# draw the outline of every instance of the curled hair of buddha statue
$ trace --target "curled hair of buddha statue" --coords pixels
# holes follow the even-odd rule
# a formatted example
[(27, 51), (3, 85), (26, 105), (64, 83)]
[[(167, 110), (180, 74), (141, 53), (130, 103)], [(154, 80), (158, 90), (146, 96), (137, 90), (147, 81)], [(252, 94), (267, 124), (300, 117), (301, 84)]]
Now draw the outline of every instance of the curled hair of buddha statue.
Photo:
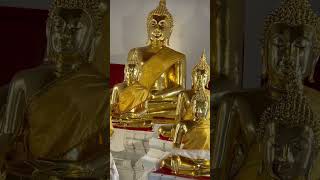
[[(315, 34), (313, 37), (313, 43), (312, 51), (313, 55), (319, 56), (320, 50), (320, 20), (316, 13), (313, 10), (309, 1), (310, 0), (282, 0), (280, 6), (274, 10), (265, 18), (264, 25), (264, 29), (261, 41), (263, 52), (266, 47), (267, 41), (272, 25), (276, 23), (281, 23), (289, 25), (308, 25), (315, 28)], [(263, 69), (263, 75), (265, 79), (266, 73), (266, 66)], [(267, 62), (263, 62), (264, 65)]]
[[(140, 77), (142, 68), (141, 63), (141, 58), (142, 60), (141, 53), (139, 53), (139, 52), (136, 48), (132, 50), (131, 50), (128, 55), (128, 59), (126, 65), (125, 63), (124, 73), (127, 73), (127, 71), (130, 65), (134, 65), (137, 70), (138, 70), (139, 74), (138, 76)], [(124, 81), (128, 81), (127, 76), (125, 76), (124, 79)]]
[(54, 13), (53, 9), (59, 7), (65, 8), (68, 9), (81, 9), (88, 13), (92, 19), (93, 24), (95, 28), (95, 32), (100, 33), (102, 28), (101, 29), (103, 15), (104, 11), (101, 8), (102, 1), (100, 0), (54, 0), (51, 5), (49, 12), (49, 17), (51, 17), (52, 13)]
[(128, 58), (127, 62), (129, 62), (126, 64), (134, 64), (140, 66), (141, 66), (141, 62), (142, 58), (141, 53), (137, 50), (139, 49), (135, 48), (128, 53)]
[[(166, 18), (166, 20), (170, 29), (170, 33), (166, 40), (166, 44), (169, 45), (169, 41), (172, 31), (174, 24), (173, 16), (172, 15), (169, 11), (166, 6), (166, 0), (160, 0), (158, 6), (148, 14), (147, 21), (147, 29), (149, 29), (150, 23), (153, 18), (154, 15), (161, 16), (165, 16)], [(150, 37), (148, 37), (148, 44), (150, 44)]]
[[(103, 19), (107, 11), (107, 7), (106, 3), (102, 0), (53, 0), (49, 9), (49, 16), (47, 22), (47, 37), (49, 37), (52, 26), (52, 25), (54, 18), (56, 12), (55, 11), (56, 8), (63, 8), (68, 10), (79, 9), (85, 12), (89, 16), (93, 29), (92, 33), (93, 35), (93, 39), (90, 46), (87, 51), (84, 55), (80, 55), (88, 62), (92, 62), (94, 58), (94, 55), (95, 51), (100, 39), (98, 39), (102, 36), (103, 26)], [(51, 49), (52, 47), (49, 40), (48, 39), (47, 52), (48, 59), (53, 58), (51, 57), (56, 58), (56, 54), (53, 54)]]
[(320, 149), (320, 122), (317, 116), (313, 112), (308, 102), (308, 100), (299, 89), (295, 88), (290, 88), (278, 101), (266, 109), (263, 113), (260, 119), (259, 126), (257, 130), (258, 136), (260, 140), (263, 140), (267, 126), (267, 124), (271, 123), (275, 123), (277, 130), (281, 127), (286, 127), (290, 128), (299, 127), (303, 127), (307, 126), (307, 127), (312, 129), (314, 135), (313, 150), (314, 152), (318, 152)]
[(204, 49), (200, 58), (200, 60), (198, 64), (196, 64), (192, 71), (192, 76), (193, 78), (196, 74), (196, 73), (200, 71), (207, 75), (208, 79), (206, 86), (207, 88), (208, 86), (208, 84), (210, 80), (210, 67), (207, 62), (207, 59), (205, 49)]

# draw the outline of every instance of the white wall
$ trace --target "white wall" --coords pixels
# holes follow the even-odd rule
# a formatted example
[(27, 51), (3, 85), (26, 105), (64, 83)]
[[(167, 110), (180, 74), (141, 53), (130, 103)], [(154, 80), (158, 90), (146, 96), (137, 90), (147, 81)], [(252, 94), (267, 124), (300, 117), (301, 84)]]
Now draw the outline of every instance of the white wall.
[[(203, 49), (206, 49), (208, 59), (207, 60), (209, 64), (210, 60), (210, 0), (167, 0), (167, 7), (173, 16), (175, 22), (173, 32), (170, 41), (170, 47), (185, 54), (187, 58), (187, 88), (191, 88), (191, 72), (193, 67), (199, 60)], [(147, 41), (146, 18), (149, 12), (158, 6), (158, 0), (110, 0), (110, 32), (111, 42), (110, 40), (111, 63), (124, 64), (127, 59), (127, 54), (130, 49), (136, 47), (145, 46)]]

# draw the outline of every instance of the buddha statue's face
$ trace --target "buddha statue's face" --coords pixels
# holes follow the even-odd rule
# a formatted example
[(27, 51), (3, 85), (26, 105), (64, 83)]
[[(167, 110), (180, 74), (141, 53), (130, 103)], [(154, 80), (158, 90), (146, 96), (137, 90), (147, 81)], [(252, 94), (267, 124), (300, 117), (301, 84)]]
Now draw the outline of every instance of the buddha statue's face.
[(195, 72), (193, 75), (192, 83), (193, 89), (198, 90), (196, 89), (204, 88), (208, 85), (209, 81), (209, 77), (207, 73), (205, 73), (205, 70), (200, 70), (200, 69), (196, 71)]
[(307, 127), (296, 127), (290, 128), (286, 127), (281, 127), (274, 131), (278, 132), (274, 132), (275, 136), (270, 136), (267, 140), (268, 145), (266, 150), (267, 156), (266, 156), (268, 164), (270, 165), (269, 169), (272, 169), (273, 174), (284, 180), (305, 176), (308, 171), (308, 167), (310, 164), (312, 151), (313, 141), (313, 133), (311, 129)]
[(132, 84), (138, 81), (139, 81), (140, 76), (141, 72), (137, 64), (127, 64), (124, 71), (125, 77), (126, 82), (130, 84)]
[(312, 42), (314, 33), (314, 29), (310, 26), (306, 25), (302, 25), (292, 26), (285, 24), (281, 23), (277, 23), (272, 25), (271, 29), (268, 35), (267, 46), (265, 50), (267, 57), (267, 70), (269, 85), (276, 89), (284, 90), (286, 82), (287, 76), (287, 71), (290, 65), (293, 69), (293, 70), (300, 73), (304, 76), (307, 72), (307, 71), (311, 57)]
[(55, 8), (53, 11), (53, 15), (51, 18), (51, 25), (49, 30), (48, 39), (51, 45), (54, 52), (60, 54), (74, 54), (80, 53), (80, 54), (84, 51), (88, 50), (91, 44), (92, 37), (93, 27), (92, 21), (88, 13), (80, 9), (75, 9)]
[(201, 119), (206, 117), (207, 115), (208, 110), (208, 106), (209, 106), (207, 101), (200, 101), (196, 100), (194, 101), (193, 102), (193, 113), (195, 118), (197, 119)]
[(148, 26), (148, 37), (149, 37), (151, 42), (164, 42), (168, 41), (171, 33), (171, 28), (168, 23), (167, 18), (165, 15), (152, 15), (152, 17), (150, 21), (149, 19)]

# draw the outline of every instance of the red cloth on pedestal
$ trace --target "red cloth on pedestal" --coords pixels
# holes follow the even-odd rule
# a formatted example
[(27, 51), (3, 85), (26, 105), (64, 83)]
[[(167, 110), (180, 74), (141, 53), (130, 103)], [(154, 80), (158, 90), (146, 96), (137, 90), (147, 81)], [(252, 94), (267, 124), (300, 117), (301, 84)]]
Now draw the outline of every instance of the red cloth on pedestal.
[(119, 83), (123, 82), (124, 78), (124, 67), (126, 67), (122, 64), (110, 64), (110, 74), (109, 87), (111, 88), (115, 85)]

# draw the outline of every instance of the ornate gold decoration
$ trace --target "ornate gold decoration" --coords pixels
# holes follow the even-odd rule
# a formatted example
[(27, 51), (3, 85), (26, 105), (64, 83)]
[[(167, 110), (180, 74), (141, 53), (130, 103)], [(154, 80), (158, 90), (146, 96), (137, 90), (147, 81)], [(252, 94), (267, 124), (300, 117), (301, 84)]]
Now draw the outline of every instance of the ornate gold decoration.
[(128, 60), (126, 65), (129, 64), (133, 64), (138, 66), (141, 67), (141, 63), (142, 57), (138, 50), (135, 48), (135, 49), (129, 52), (128, 56)]
[[(173, 16), (172, 15), (169, 11), (166, 6), (166, 0), (160, 0), (158, 7), (153, 10), (148, 14), (147, 21), (147, 28), (150, 29), (150, 23), (153, 18), (154, 15), (161, 16), (165, 16), (166, 18), (166, 22), (167, 22), (170, 29), (170, 33), (167, 38), (168, 38), (166, 43), (169, 45), (169, 41), (174, 24)], [(150, 42), (150, 34), (148, 34), (148, 45)]]
[(125, 64), (124, 73), (124, 81), (128, 83), (130, 84), (133, 83), (138, 82), (141, 76), (142, 71), (141, 60), (142, 58), (137, 49), (133, 49), (135, 50), (129, 52), (128, 57), (127, 63)]
[[(206, 96), (207, 100), (209, 99), (210, 95), (210, 90), (207, 89), (209, 84), (210, 78), (210, 67), (207, 63), (205, 50), (203, 50), (202, 57), (201, 55), (200, 62), (193, 68), (192, 75), (192, 88), (189, 92), (189, 90), (183, 92), (179, 94), (176, 112), (176, 121), (177, 123), (182, 120), (191, 120), (194, 118), (192, 106), (192, 101), (198, 100), (194, 98), (200, 98), (200, 96), (196, 93), (199, 91), (203, 91), (202, 95)], [(161, 126), (158, 130), (158, 134), (165, 138), (172, 139), (174, 134), (175, 125), (171, 126), (165, 125), (166, 126)], [(207, 113), (208, 115), (207, 119), (210, 119), (210, 108)], [(193, 96), (196, 94), (197, 96)], [(191, 98), (191, 103), (190, 101)]]
[[(65, 63), (67, 62), (74, 65), (80, 62), (92, 62), (94, 58), (93, 54), (95, 53), (98, 42), (103, 32), (103, 18), (107, 9), (106, 5), (103, 1), (99, 0), (53, 0), (50, 7), (49, 12), (49, 16), (47, 20), (47, 27), (46, 27), (48, 43), (47, 46), (47, 60), (56, 63), (58, 58), (62, 59), (60, 63), (63, 63), (66, 67)], [(79, 53), (71, 53), (67, 56), (64, 52), (61, 58), (61, 53), (57, 51), (53, 38), (58, 39), (62, 39), (62, 35), (70, 32), (71, 31), (61, 31), (62, 28), (58, 27), (57, 26), (60, 16), (60, 12), (56, 10), (60, 8), (64, 9), (61, 11), (76, 10), (83, 10), (81, 17), (85, 14), (89, 17), (87, 18), (81, 18), (80, 20), (82, 23), (84, 25), (75, 31), (72, 31), (71, 33), (87, 32), (86, 39), (81, 41), (77, 42), (79, 39), (84, 37), (74, 36), (77, 41), (74, 42), (79, 49)], [(79, 62), (72, 62), (76, 58)], [(69, 43), (64, 43), (63, 42), (64, 46)], [(75, 40), (70, 40), (71, 43)], [(55, 36), (51, 35), (55, 33)], [(70, 67), (66, 68), (70, 70)], [(59, 29), (59, 31), (56, 30)]]
[[(181, 148), (187, 150), (201, 150), (210, 151), (210, 120), (206, 118), (209, 107), (209, 101), (203, 89), (200, 89), (193, 97), (191, 101), (192, 105), (192, 110), (195, 115), (192, 121), (182, 121), (177, 124), (174, 134), (174, 138), (173, 143), (175, 148)], [(174, 156), (169, 156), (163, 159), (160, 164), (161, 168), (168, 168), (172, 170), (176, 174), (188, 175), (195, 176), (208, 176), (210, 173), (210, 161), (206, 159), (196, 159), (188, 158), (184, 156), (180, 155), (172, 155)]]
[[(309, 25), (315, 28), (317, 33), (316, 34), (320, 33), (319, 19), (315, 12), (312, 9), (309, 0), (282, 0), (280, 7), (271, 12), (266, 18), (265, 20), (264, 31), (263, 39), (262, 40), (263, 44), (264, 44), (266, 40), (272, 24), (277, 23), (282, 23), (290, 25)], [(319, 54), (320, 48), (320, 37), (319, 35), (315, 35), (314, 38), (314, 44), (313, 51), (315, 54)]]
[(207, 62), (207, 59), (205, 50), (204, 48), (202, 55), (200, 59), (200, 62), (193, 68), (192, 72), (192, 76), (194, 76), (197, 71), (204, 71), (205, 74), (209, 77), (210, 77), (210, 67)]
[(102, 7), (102, 1), (100, 0), (53, 0), (49, 12), (49, 18), (53, 16), (54, 11), (52, 11), (56, 8), (60, 8), (58, 7), (69, 9), (81, 9), (91, 15), (94, 26), (97, 33), (100, 33), (102, 29), (101, 27), (103, 23), (102, 24), (103, 13), (106, 7)]
[[(207, 95), (206, 95), (204, 90), (200, 90), (192, 97), (191, 102), (191, 104), (195, 104), (196, 102), (201, 103), (209, 103), (209, 99), (208, 99)], [(207, 111), (208, 111), (208, 109), (204, 109)]]
[(263, 138), (264, 136), (266, 125), (272, 121), (274, 121), (279, 127), (279, 125), (290, 128), (294, 127), (298, 127), (309, 126), (313, 130), (316, 150), (320, 150), (320, 122), (314, 114), (308, 102), (308, 99), (301, 93), (294, 89), (289, 91), (280, 98), (278, 102), (274, 104), (267, 108), (263, 114), (262, 114), (258, 129), (257, 130), (259, 138)]
[(145, 127), (144, 122), (144, 118), (154, 121), (164, 121), (162, 120), (174, 121), (176, 114), (178, 94), (185, 89), (185, 55), (166, 46), (167, 45), (172, 31), (173, 23), (173, 19), (166, 6), (166, 1), (161, 0), (158, 6), (148, 14), (147, 21), (148, 45), (145, 47), (131, 49), (128, 56), (128, 64), (125, 70), (125, 76), (130, 74), (134, 75), (139, 73), (139, 78), (133, 83), (127, 83), (128, 81), (114, 85), (113, 92), (111, 98), (111, 104), (116, 105), (111, 115), (116, 119), (128, 120), (128, 124), (136, 126), (140, 123), (141, 127)]

